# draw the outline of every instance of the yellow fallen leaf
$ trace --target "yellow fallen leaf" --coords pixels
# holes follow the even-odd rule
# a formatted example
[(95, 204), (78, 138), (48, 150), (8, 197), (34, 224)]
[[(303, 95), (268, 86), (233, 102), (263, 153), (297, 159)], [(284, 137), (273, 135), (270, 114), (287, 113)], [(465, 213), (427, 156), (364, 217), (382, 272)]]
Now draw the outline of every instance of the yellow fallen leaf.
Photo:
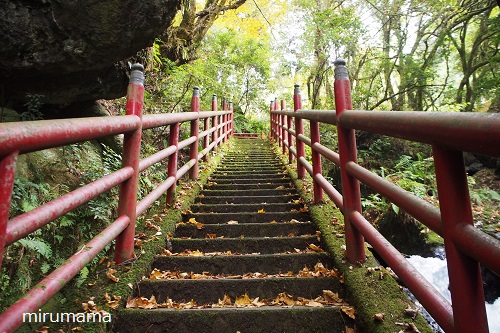
[(113, 274), (117, 272), (115, 269), (109, 268), (106, 273), (106, 277), (110, 280), (114, 282), (118, 282), (119, 280), (120, 279)]
[(342, 306), (341, 309), (344, 313), (348, 315), (351, 319), (355, 319), (355, 309), (353, 307), (347, 306)]
[(310, 307), (323, 307), (323, 304), (320, 303), (312, 300), (308, 300), (310, 301), (306, 302), (305, 306)]
[(196, 224), (197, 222), (195, 218), (193, 217), (189, 219), (188, 223)]
[(330, 290), (323, 290), (323, 296), (327, 302), (332, 303), (342, 303), (343, 301), (343, 299), (339, 297), (337, 293), (335, 293)]
[(229, 297), (226, 293), (221, 301), (220, 298), (218, 304), (221, 306), (232, 305), (232, 302), (230, 297)]
[(162, 274), (156, 267), (150, 274), (149, 278), (153, 280), (161, 279), (162, 278)]
[(264, 209), (260, 209), (259, 208), (258, 213), (265, 213), (265, 210)]
[(245, 294), (238, 297), (236, 297), (234, 304), (235, 306), (239, 307), (246, 306), (252, 303), (252, 302), (247, 293), (245, 293)]
[(309, 244), (309, 248), (314, 251), (317, 252), (323, 252), (325, 251), (318, 246), (314, 244)]

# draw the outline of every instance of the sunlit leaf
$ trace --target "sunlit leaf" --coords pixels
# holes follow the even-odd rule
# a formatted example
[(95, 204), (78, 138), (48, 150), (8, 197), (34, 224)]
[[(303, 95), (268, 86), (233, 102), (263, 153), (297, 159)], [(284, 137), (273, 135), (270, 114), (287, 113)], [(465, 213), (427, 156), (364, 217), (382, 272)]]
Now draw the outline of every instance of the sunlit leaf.
[(351, 319), (355, 319), (355, 311), (354, 307), (346, 306), (342, 306), (341, 309), (344, 313), (348, 315)]

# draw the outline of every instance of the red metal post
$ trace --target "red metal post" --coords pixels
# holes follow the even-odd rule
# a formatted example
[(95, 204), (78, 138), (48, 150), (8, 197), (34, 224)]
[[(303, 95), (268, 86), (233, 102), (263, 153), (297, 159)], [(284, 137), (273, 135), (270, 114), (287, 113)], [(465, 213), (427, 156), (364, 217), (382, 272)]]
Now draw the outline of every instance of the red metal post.
[(462, 152), (449, 150), (433, 145), (433, 152), (443, 231), (450, 284), (449, 288), (451, 293), (455, 332), (473, 332), (484, 333), (489, 332), (488, 328), (482, 279), (478, 262), (460, 251), (453, 239), (460, 225), (467, 225), (473, 226), (473, 220), (467, 181)]
[[(291, 132), (289, 130), (288, 134), (288, 139), (289, 147), (288, 151), (289, 159), (289, 164), (291, 164), (293, 162), (294, 158), (294, 156), (291, 149), (293, 146), (293, 136)], [(289, 116), (287, 118), (287, 123), (288, 129), (291, 130), (293, 125), (292, 124), (292, 118), (293, 117)]]
[[(191, 137), (196, 137), (196, 139), (190, 146), (190, 160), (193, 161), (194, 159), (194, 165), (189, 171), (189, 175), (190, 179), (194, 180), (198, 179), (199, 168), (198, 157), (199, 121), (198, 117), (197, 119), (191, 121), (190, 134)], [(195, 112), (200, 113), (200, 105), (199, 88), (194, 86), (192, 99), (191, 104), (191, 112)]]
[[(320, 203), (323, 199), (323, 190), (322, 188), (316, 179), (316, 175), (322, 175), (321, 154), (314, 149), (312, 149), (312, 155), (313, 177), (313, 187), (314, 199), (315, 203)], [(310, 120), (310, 125), (311, 149), (315, 143), (320, 143), (320, 137), (319, 122)]]
[(6, 236), (7, 225), (9, 218), (9, 214), (13, 187), (15, 175), (18, 151), (15, 151), (6, 156), (0, 158), (0, 270), (1, 268)]
[(276, 115), (271, 112), (274, 111), (274, 101), (271, 101), (270, 104), (270, 110), (271, 128), (271, 138), (274, 140), (276, 140), (276, 126), (274, 122), (276, 117)]
[(233, 102), (230, 102), (229, 105), (229, 111), (231, 111), (231, 113), (229, 115), (229, 121), (228, 130), (230, 131), (231, 137), (234, 133), (234, 113)]
[[(203, 139), (203, 150), (208, 149), (209, 145), (209, 135), (205, 135)], [(205, 131), (209, 130), (210, 121), (209, 117), (205, 118), (204, 119), (203, 131)], [(209, 155), (208, 153), (203, 156), (203, 161), (207, 162)]]
[[(357, 163), (357, 155), (355, 133), (354, 129), (347, 129), (337, 124), (338, 134), (338, 140), (340, 160), (344, 213), (346, 245), (346, 254), (347, 258), (350, 263), (365, 262), (365, 256), (364, 239), (361, 234), (350, 222), (349, 217), (353, 211), (361, 212), (360, 185), (358, 180), (347, 173), (345, 167), (348, 162), (352, 162)], [(345, 60), (339, 59), (335, 61), (335, 81), (334, 86), (335, 94), (336, 112), (337, 118), (346, 110), (351, 110), (352, 106), (350, 86), (350, 82), (348, 78), (348, 71), (345, 65)]]
[[(168, 161), (168, 177), (176, 177), (178, 166), (178, 153), (179, 131), (180, 124), (176, 123), (171, 125), (170, 124), (169, 146), (175, 146), (176, 148), (175, 152), (169, 156)], [(167, 191), (166, 201), (167, 205), (171, 205), (173, 202), (174, 194), (176, 187), (176, 180), (171, 187)]]
[[(115, 257), (115, 261), (117, 264), (134, 257), (134, 241), (136, 218), (137, 192), (138, 188), (139, 166), (142, 129), (142, 123), (134, 132), (125, 134), (123, 147), (123, 158), (122, 163), (124, 167), (132, 167), (134, 172), (130, 179), (121, 184), (118, 208), (118, 216), (127, 215), (130, 221), (128, 227), (116, 238)], [(126, 115), (134, 115), (142, 119), (142, 113), (144, 97), (144, 76), (143, 72), (144, 68), (141, 64), (134, 64), (132, 68), (129, 86), (128, 87), (126, 111)]]
[[(286, 150), (287, 148), (285, 144), (286, 138), (288, 137), (287, 133), (288, 133), (283, 127), (282, 129), (282, 136), (281, 140), (282, 144), (282, 154), (286, 154)], [(284, 127), (287, 123), (287, 118), (285, 115), (281, 115), (281, 126), (283, 126)], [(283, 100), (281, 100), (281, 110), (285, 110), (286, 108), (286, 102)]]
[[(305, 147), (303, 142), (297, 137), (304, 132), (303, 127), (303, 122), (301, 118), (297, 117), (295, 119), (295, 124), (296, 138), (295, 138), (297, 153), (297, 175), (299, 179), (305, 178), (306, 170), (304, 166), (300, 163), (300, 158), (305, 156)], [(298, 84), (295, 84), (294, 89), (294, 111), (302, 109), (302, 102), (300, 92), (300, 88)]]
[[(217, 95), (215, 94), (213, 94), (212, 99), (212, 111), (217, 111)], [(215, 128), (217, 127), (218, 123), (217, 121), (219, 117), (215, 116), (213, 117), (212, 118), (212, 127)], [(217, 142), (218, 136), (217, 130), (216, 129), (213, 133), (212, 131), (212, 142)], [(217, 143), (216, 143), (213, 149), (215, 151), (217, 151)]]

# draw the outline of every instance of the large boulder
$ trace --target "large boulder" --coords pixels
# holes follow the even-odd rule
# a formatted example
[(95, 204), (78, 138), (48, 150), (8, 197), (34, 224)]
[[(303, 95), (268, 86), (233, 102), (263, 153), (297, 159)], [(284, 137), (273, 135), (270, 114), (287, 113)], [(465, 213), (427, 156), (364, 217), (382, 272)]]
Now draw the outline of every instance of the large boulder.
[(69, 104), (80, 101), (115, 98), (125, 95), (127, 82), (127, 61), (141, 50), (151, 45), (156, 37), (160, 37), (171, 23), (181, 0), (10, 0), (0, 2), (0, 87), (3, 99), (0, 103), (28, 104), (34, 95), (42, 104)]

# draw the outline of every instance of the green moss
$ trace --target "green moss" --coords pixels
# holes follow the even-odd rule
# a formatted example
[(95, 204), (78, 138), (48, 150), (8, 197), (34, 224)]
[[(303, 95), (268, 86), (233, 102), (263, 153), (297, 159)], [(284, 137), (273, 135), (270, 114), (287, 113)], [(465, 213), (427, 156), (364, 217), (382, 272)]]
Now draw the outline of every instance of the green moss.
[[(356, 310), (355, 314), (358, 328), (358, 332), (382, 333), (402, 331), (405, 327), (400, 324), (413, 322), (421, 333), (433, 331), (423, 317), (419, 314), (414, 319), (407, 315), (405, 311), (408, 307), (417, 308), (409, 299), (390, 272), (379, 264), (366, 247), (367, 259), (362, 265), (351, 265), (346, 260), (344, 251), (345, 247), (345, 240), (343, 236), (343, 229), (344, 225), (342, 213), (327, 196), (323, 203), (313, 205), (312, 184), (309, 175), (304, 181), (297, 179), (296, 165), (287, 165), (287, 157), (281, 155), (276, 148), (276, 153), (280, 156), (302, 197), (309, 206), (311, 218), (317, 225), (322, 235), (325, 249), (331, 254), (338, 269), (343, 275), (349, 301)], [(374, 314), (385, 314), (383, 321), (374, 320)]]
[[(146, 216), (138, 218), (136, 234), (144, 233), (148, 237), (149, 241), (143, 243), (141, 249), (136, 249), (136, 260), (124, 264), (110, 267), (118, 271), (113, 275), (119, 278), (119, 282), (113, 282), (106, 277), (109, 261), (105, 261), (94, 270), (82, 286), (78, 288), (75, 287), (76, 279), (72, 281), (49, 301), (42, 309), (43, 312), (52, 313), (72, 312), (76, 313), (83, 312), (82, 303), (86, 303), (92, 300), (98, 308), (110, 312), (113, 316), (113, 310), (107, 306), (105, 295), (121, 297), (120, 307), (124, 307), (127, 299), (131, 296), (139, 281), (150, 272), (152, 264), (157, 254), (162, 253), (165, 247), (166, 237), (174, 231), (176, 223), (182, 221), (182, 212), (188, 209), (194, 202), (202, 188), (226, 151), (233, 145), (234, 141), (230, 140), (219, 148), (217, 156), (211, 158), (209, 162), (200, 164), (199, 180), (195, 181), (185, 179), (181, 180), (176, 190), (176, 204), (172, 207), (162, 210), (154, 207), (146, 212)], [(60, 329), (67, 331), (79, 326), (84, 332), (97, 333), (110, 331), (110, 325), (105, 323), (95, 323), (58, 325), (51, 323), (50, 332)], [(147, 219), (153, 219), (153, 223), (161, 228), (162, 236), (155, 236), (157, 229), (148, 229), (143, 222)], [(16, 332), (32, 332), (44, 324), (31, 325), (25, 324)]]

